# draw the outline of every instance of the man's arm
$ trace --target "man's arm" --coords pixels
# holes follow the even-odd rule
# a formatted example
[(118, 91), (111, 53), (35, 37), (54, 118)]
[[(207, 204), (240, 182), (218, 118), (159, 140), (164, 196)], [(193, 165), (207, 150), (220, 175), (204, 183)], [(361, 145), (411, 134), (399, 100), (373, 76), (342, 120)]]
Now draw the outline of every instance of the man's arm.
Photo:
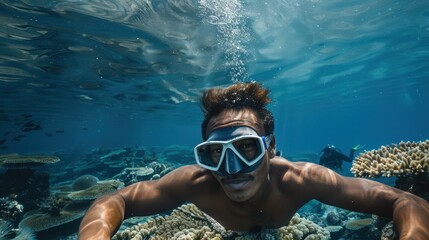
[(429, 203), (423, 199), (410, 193), (373, 181), (367, 179), (343, 177), (330, 170), (320, 166), (314, 165), (308, 165), (304, 169), (303, 174), (307, 183), (305, 187), (311, 195), (315, 194), (317, 200), (327, 204), (351, 210), (379, 215), (392, 218), (401, 240), (411, 239), (416, 240), (425, 240), (429, 239)]
[(204, 181), (204, 172), (193, 166), (186, 166), (173, 171), (158, 180), (140, 182), (129, 186), (109, 195), (96, 200), (91, 206), (84, 217), (79, 228), (79, 240), (100, 240), (111, 239), (120, 226), (124, 219), (135, 216), (145, 216), (160, 213), (174, 208), (191, 199), (201, 192), (199, 188), (201, 182)]
[(114, 193), (114, 194), (106, 196), (96, 200), (91, 206), (88, 210), (81, 223), (79, 229), (79, 239), (86, 240), (97, 240), (101, 240), (110, 239), (113, 235), (118, 229), (124, 219), (125, 206), (125, 202), (120, 193)]

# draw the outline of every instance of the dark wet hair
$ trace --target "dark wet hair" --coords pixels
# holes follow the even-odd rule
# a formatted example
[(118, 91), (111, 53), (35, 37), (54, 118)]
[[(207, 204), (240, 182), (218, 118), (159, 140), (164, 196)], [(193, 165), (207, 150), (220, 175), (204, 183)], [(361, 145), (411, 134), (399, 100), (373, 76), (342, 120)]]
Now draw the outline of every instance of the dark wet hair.
[(204, 91), (201, 101), (201, 107), (204, 114), (204, 119), (201, 126), (203, 139), (206, 139), (205, 132), (209, 121), (212, 117), (217, 115), (225, 109), (239, 109), (248, 108), (254, 110), (259, 116), (259, 118), (263, 120), (263, 125), (266, 135), (273, 133), (274, 129), (274, 120), (273, 115), (266, 107), (272, 101), (268, 96), (270, 90), (263, 88), (261, 84), (253, 82), (249, 83), (238, 83), (225, 88), (214, 88)]

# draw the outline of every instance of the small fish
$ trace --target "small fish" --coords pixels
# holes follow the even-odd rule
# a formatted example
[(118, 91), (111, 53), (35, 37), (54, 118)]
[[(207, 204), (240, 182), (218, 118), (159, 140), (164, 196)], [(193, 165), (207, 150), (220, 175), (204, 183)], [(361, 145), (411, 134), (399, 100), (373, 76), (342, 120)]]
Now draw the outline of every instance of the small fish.
[(7, 150), (8, 148), (8, 146), (1, 146), (0, 149), (3, 150)]
[(27, 135), (20, 135), (13, 138), (14, 141), (20, 141), (21, 139), (22, 138), (26, 136)]
[(22, 114), (23, 117), (27, 119), (32, 117), (32, 115), (28, 114)]
[(4, 133), (3, 136), (6, 136), (10, 134), (11, 132), (12, 134), (12, 131), (8, 131)]
[(6, 142), (6, 138), (2, 139), (0, 139), (0, 145)]
[(59, 129), (55, 132), (58, 133), (64, 133), (64, 130), (63, 129)]
[(50, 133), (45, 133), (46, 136), (51, 137), (53, 135)]
[(86, 127), (82, 127), (82, 130), (87, 130), (87, 128)]
[(26, 132), (37, 130), (41, 130), (42, 128), (40, 124), (40, 122), (37, 122), (33, 120), (32, 120), (28, 122), (27, 122), (21, 127), (21, 131)]

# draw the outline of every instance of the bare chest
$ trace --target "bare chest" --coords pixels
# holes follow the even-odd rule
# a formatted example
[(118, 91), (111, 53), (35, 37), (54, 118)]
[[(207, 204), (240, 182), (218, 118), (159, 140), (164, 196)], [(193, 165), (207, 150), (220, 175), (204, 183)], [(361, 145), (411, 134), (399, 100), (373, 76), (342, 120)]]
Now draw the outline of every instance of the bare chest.
[(223, 208), (209, 209), (201, 209), (208, 214), (224, 227), (229, 230), (254, 232), (269, 228), (277, 228), (288, 225), (290, 220), (299, 208), (300, 207), (284, 202), (281, 204), (266, 204), (260, 207), (248, 208), (242, 208), (225, 204)]

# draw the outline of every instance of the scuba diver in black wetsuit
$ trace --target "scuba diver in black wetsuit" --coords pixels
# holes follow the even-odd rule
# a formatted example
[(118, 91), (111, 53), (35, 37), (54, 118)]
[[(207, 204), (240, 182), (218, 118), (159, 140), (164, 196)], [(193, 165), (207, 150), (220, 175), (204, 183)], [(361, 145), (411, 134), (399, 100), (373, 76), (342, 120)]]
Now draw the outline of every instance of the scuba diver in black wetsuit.
[(355, 152), (363, 147), (365, 147), (360, 145), (360, 144), (350, 149), (349, 157), (344, 154), (339, 150), (335, 148), (335, 146), (328, 144), (325, 148), (321, 150), (320, 154), (320, 159), (319, 164), (325, 166), (334, 170), (340, 169), (342, 172), (342, 165), (343, 161), (350, 162), (352, 162), (354, 158), (354, 154)]

